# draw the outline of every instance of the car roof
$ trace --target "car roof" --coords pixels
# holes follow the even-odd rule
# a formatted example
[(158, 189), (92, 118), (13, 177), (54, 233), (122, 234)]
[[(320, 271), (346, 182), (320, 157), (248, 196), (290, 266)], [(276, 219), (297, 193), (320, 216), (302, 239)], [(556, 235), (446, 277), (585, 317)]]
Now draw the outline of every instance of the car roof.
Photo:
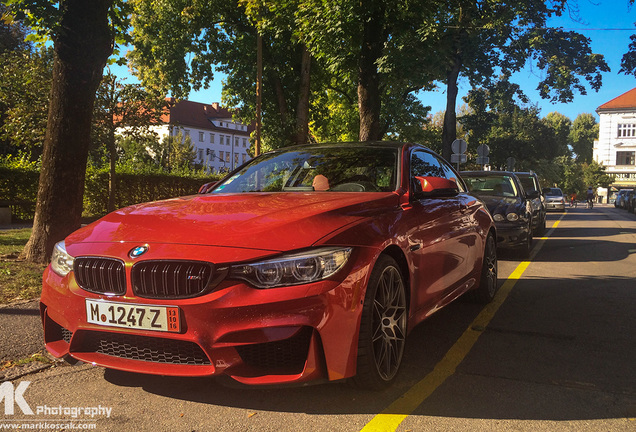
[(507, 171), (460, 171), (460, 175), (472, 175), (487, 176), (491, 176), (498, 175), (496, 176), (506, 175), (515, 177), (516, 173), (515, 172)]
[(370, 141), (368, 142), (330, 142), (307, 144), (285, 147), (273, 150), (272, 152), (293, 151), (308, 149), (309, 150), (323, 148), (393, 148), (398, 149), (407, 146), (413, 146), (431, 150), (420, 144), (407, 142), (385, 141)]

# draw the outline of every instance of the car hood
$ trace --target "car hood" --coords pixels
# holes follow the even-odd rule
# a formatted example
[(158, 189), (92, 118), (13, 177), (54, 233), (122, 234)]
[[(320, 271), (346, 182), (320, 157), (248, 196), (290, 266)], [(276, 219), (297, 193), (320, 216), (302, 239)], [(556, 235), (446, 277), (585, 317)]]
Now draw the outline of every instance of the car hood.
[(70, 235), (66, 241), (68, 246), (80, 242), (102, 243), (107, 242), (182, 244), (245, 248), (276, 251), (284, 251), (310, 246), (339, 228), (354, 223), (386, 209), (398, 205), (399, 199), (396, 193), (349, 193), (311, 192), (307, 193), (254, 193), (197, 195), (131, 206), (114, 212)]
[(517, 209), (524, 207), (524, 201), (517, 197), (505, 197), (485, 195), (480, 195), (479, 197), (485, 204), (492, 215), (499, 214), (506, 214), (511, 212), (520, 211)]

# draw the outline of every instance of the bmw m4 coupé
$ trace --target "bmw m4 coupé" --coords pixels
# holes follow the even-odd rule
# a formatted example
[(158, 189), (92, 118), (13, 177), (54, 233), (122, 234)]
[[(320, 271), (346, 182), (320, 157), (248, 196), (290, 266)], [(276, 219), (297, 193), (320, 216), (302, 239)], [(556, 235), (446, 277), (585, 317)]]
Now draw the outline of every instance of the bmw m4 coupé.
[(256, 157), (201, 194), (131, 206), (112, 213), (74, 233), (56, 245), (51, 264), (44, 273), (41, 309), (46, 347), (55, 357), (69, 357), (109, 368), (143, 373), (178, 376), (226, 375), (245, 384), (278, 384), (351, 378), (364, 388), (382, 388), (393, 381), (402, 362), (407, 335), (415, 325), (465, 293), (482, 302), (491, 301), (497, 289), (496, 230), (491, 216), (480, 200), (469, 194), (463, 180), (440, 156), (417, 144), (378, 142), (321, 144), (285, 148)]

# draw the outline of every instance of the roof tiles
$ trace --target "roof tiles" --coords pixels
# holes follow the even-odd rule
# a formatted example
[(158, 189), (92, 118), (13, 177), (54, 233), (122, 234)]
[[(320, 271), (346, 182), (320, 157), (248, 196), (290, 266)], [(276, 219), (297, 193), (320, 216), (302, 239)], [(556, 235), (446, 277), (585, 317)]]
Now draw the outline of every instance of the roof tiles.
[(597, 109), (597, 111), (604, 110), (610, 110), (623, 109), (627, 108), (636, 109), (636, 87), (611, 100), (601, 105)]

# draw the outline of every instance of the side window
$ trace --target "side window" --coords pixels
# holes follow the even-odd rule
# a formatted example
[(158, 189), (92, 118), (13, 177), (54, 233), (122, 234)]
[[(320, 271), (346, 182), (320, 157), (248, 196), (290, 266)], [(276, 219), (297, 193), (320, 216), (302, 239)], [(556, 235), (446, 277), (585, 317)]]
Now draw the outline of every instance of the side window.
[(440, 163), (444, 171), (444, 177), (445, 177), (452, 180), (456, 183), (458, 187), (461, 192), (465, 192), (466, 190), (463, 184), (463, 182), (459, 176), (452, 168), (449, 164), (442, 160), (440, 160)]
[(411, 158), (410, 176), (412, 178), (416, 176), (429, 177), (446, 177), (444, 170), (440, 162), (433, 154), (423, 151), (416, 150), (412, 153)]

